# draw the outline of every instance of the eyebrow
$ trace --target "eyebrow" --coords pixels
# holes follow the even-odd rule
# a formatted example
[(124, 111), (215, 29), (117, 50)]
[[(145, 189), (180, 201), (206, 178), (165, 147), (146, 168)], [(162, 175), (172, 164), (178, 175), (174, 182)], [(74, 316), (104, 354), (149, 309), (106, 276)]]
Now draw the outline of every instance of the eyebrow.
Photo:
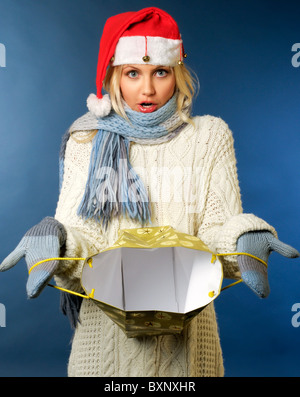
[[(131, 65), (125, 65), (123, 69), (124, 70), (129, 69), (133, 70), (132, 69), (139, 71), (141, 71), (141, 69), (139, 67)], [(152, 70), (154, 71), (165, 68), (168, 69), (172, 69), (168, 66), (159, 65), (157, 66)]]

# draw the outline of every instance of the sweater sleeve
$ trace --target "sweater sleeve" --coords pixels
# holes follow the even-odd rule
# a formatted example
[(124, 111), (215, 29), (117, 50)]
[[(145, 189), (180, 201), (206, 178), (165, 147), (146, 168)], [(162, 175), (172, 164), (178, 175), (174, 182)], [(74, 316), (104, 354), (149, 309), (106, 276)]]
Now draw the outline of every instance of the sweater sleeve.
[[(95, 222), (83, 219), (77, 215), (77, 210), (83, 195), (87, 177), (90, 157), (91, 146), (92, 142), (78, 143), (71, 137), (66, 144), (64, 155), (63, 173), (61, 183), (61, 188), (56, 210), (55, 218), (64, 225), (67, 233), (67, 238), (64, 255), (65, 258), (86, 258), (99, 252), (107, 243), (100, 225)], [(78, 292), (82, 290), (80, 282), (82, 268), (85, 261), (76, 259), (62, 261), (56, 274), (55, 279), (57, 285)]]
[[(212, 117), (207, 120), (209, 124), (209, 140), (213, 142), (206, 154), (211, 160), (206, 162), (208, 168), (204, 174), (209, 176), (206, 182), (207, 189), (205, 196), (206, 199), (203, 213), (203, 217), (200, 221), (198, 235), (210, 248), (214, 252), (219, 254), (236, 252), (236, 244), (238, 237), (247, 232), (257, 230), (267, 230), (277, 236), (275, 229), (262, 219), (252, 214), (243, 213), (237, 170), (233, 136), (227, 124), (221, 119)], [(223, 264), (224, 270), (224, 277), (231, 278), (240, 278), (236, 256), (225, 256), (220, 259)]]

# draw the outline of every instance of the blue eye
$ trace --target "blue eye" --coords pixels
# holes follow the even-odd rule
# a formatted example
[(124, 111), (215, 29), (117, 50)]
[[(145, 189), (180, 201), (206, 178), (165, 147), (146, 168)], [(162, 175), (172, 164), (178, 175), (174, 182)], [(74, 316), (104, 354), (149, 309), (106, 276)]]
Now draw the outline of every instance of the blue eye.
[(156, 71), (156, 75), (159, 77), (165, 77), (168, 73), (168, 71), (164, 69), (160, 69)]
[(131, 71), (130, 71), (127, 73), (128, 77), (133, 78), (139, 77), (138, 76), (138, 72), (134, 70), (133, 70)]

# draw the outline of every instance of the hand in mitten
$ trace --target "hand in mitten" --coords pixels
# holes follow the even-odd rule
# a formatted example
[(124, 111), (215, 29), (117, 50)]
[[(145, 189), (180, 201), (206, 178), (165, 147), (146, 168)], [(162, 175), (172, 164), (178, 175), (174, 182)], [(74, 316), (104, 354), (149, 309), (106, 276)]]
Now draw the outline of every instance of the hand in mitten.
[[(242, 234), (237, 241), (237, 252), (241, 253), (244, 252), (252, 255), (261, 259), (266, 263), (268, 262), (268, 258), (272, 251), (275, 251), (284, 256), (290, 258), (295, 258), (300, 256), (299, 252), (292, 247), (278, 240), (271, 232), (265, 231), (255, 231)], [(268, 279), (267, 268), (263, 263), (251, 257), (244, 255), (238, 255), (237, 259), (242, 278), (246, 285), (252, 289), (259, 297), (264, 298), (268, 296), (270, 291)]]
[[(33, 265), (42, 260), (52, 258), (56, 258), (60, 256), (60, 250), (66, 240), (66, 232), (62, 224), (53, 218), (49, 217), (46, 217), (38, 224), (28, 230), (16, 248), (4, 260), (0, 266), (0, 271), (4, 271), (9, 269), (16, 265), (18, 261), (24, 257), (29, 271)], [(37, 297), (53, 276), (58, 265), (58, 261), (47, 261), (33, 268), (30, 272), (27, 283), (27, 294), (29, 298), (33, 298)]]

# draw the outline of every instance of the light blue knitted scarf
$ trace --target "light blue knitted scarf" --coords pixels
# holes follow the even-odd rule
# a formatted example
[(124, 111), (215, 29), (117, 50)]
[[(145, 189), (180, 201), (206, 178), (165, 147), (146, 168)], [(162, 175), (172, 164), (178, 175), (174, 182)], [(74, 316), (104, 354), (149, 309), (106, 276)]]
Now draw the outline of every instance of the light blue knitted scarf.
[(97, 129), (99, 131), (94, 138), (90, 161), (88, 177), (83, 198), (78, 209), (78, 214), (85, 219), (93, 218), (106, 228), (112, 217), (122, 215), (127, 216), (138, 221), (143, 225), (151, 222), (151, 212), (148, 194), (142, 181), (131, 165), (129, 158), (130, 141), (145, 144), (157, 144), (170, 140), (179, 133), (186, 124), (181, 119), (177, 111), (175, 94), (164, 106), (152, 113), (145, 114), (131, 110), (128, 106), (124, 106), (128, 120), (120, 116), (113, 111), (107, 116), (101, 119), (94, 116), (89, 112), (72, 125), (69, 132)]

